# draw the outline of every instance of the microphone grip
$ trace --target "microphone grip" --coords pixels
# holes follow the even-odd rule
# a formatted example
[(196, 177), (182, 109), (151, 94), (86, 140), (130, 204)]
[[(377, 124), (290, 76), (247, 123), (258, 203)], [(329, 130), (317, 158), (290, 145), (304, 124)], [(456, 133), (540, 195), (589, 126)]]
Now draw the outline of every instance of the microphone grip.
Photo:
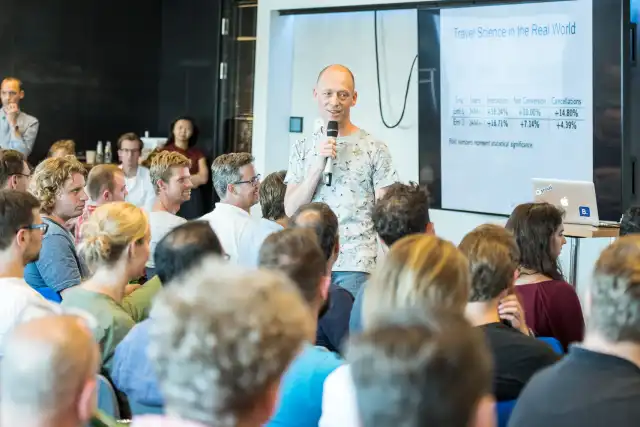
[(326, 186), (331, 186), (332, 182), (333, 159), (330, 157), (326, 159), (326, 162), (323, 174), (323, 181)]

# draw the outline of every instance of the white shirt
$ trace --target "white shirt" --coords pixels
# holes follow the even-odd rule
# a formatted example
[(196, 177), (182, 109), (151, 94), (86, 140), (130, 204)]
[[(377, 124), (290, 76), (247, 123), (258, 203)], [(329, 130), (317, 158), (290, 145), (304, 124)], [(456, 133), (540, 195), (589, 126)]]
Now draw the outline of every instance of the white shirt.
[[(0, 343), (3, 342), (6, 335), (16, 325), (23, 310), (31, 304), (46, 303), (46, 301), (39, 293), (29, 286), (23, 278), (0, 278), (0, 291), (2, 295), (0, 299)], [(4, 354), (4, 349), (0, 346), (0, 355)]]
[(125, 177), (125, 183), (128, 193), (126, 200), (140, 208), (144, 209), (147, 213), (151, 212), (156, 196), (154, 187), (151, 181), (150, 170), (142, 166), (138, 166), (136, 176), (132, 177)]
[(361, 427), (360, 418), (358, 412), (355, 388), (351, 376), (349, 365), (343, 365), (332, 372), (327, 378), (324, 383), (322, 403), (322, 412), (318, 427)]
[(265, 238), (270, 234), (274, 232), (274, 226), (270, 224), (268, 228), (262, 223), (260, 218), (253, 217), (246, 211), (238, 207), (225, 203), (216, 203), (214, 210), (199, 219), (208, 221), (220, 241), (224, 251), (228, 255), (231, 262), (240, 265), (248, 267), (256, 267), (257, 265), (259, 250)]
[(186, 222), (187, 220), (178, 216), (165, 211), (158, 211), (154, 212), (148, 212), (151, 237), (150, 242), (150, 255), (146, 267), (151, 268), (155, 268), (155, 264), (154, 257), (157, 244), (171, 231), (178, 226)]

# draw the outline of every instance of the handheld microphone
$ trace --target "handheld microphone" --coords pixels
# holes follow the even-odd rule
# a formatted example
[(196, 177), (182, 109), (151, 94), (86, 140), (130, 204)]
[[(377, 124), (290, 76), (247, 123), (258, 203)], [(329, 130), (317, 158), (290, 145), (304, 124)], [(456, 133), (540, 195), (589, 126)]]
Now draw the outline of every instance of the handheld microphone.
[[(326, 163), (323, 175), (323, 180), (325, 185), (331, 186), (332, 180), (333, 159), (330, 157), (326, 159)], [(327, 127), (327, 137), (333, 139), (337, 138), (338, 134), (338, 125), (337, 121), (329, 121)]]

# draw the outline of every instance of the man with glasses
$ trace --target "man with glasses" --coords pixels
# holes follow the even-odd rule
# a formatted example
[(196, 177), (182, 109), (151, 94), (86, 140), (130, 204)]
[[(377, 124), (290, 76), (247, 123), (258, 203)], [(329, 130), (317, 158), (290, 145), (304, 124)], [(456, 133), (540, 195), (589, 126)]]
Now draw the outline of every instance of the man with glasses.
[(250, 209), (259, 201), (260, 175), (256, 173), (253, 163), (254, 159), (250, 153), (232, 153), (219, 156), (214, 161), (211, 168), (214, 187), (221, 201), (216, 204), (213, 211), (205, 215), (201, 219), (208, 221), (218, 237), (224, 250), (229, 256), (232, 263), (253, 267), (257, 266), (258, 258), (258, 252), (263, 241), (272, 231), (262, 227), (259, 219), (251, 216)]
[(11, 189), (21, 191), (27, 191), (29, 184), (31, 172), (30, 168), (23, 154), (18, 151), (10, 149), (5, 150), (0, 150), (0, 189)]
[(118, 140), (118, 154), (120, 161), (120, 167), (123, 171), (125, 175), (125, 182), (128, 193), (125, 200), (149, 212), (151, 211), (156, 197), (154, 186), (152, 182), (149, 169), (138, 164), (143, 146), (142, 142), (137, 134), (130, 132), (122, 135)]
[[(2, 294), (0, 301), (0, 343), (4, 338), (5, 334), (16, 324), (22, 311), (26, 307), (32, 303), (41, 303), (45, 300), (34, 290), (27, 283), (23, 278), (25, 266), (29, 263), (37, 260), (42, 246), (42, 237), (48, 229), (48, 225), (42, 222), (40, 215), (40, 202), (28, 192), (4, 189), (0, 191), (0, 287)], [(0, 347), (0, 357), (3, 351)]]
[(9, 77), (4, 79), (0, 85), (0, 98), (2, 102), (2, 109), (0, 109), (0, 148), (5, 149), (13, 149), (18, 151), (28, 157), (32, 150), (36, 139), (39, 127), (39, 123), (36, 118), (21, 111), (19, 105), (25, 94), (22, 88), (22, 82), (15, 78)]

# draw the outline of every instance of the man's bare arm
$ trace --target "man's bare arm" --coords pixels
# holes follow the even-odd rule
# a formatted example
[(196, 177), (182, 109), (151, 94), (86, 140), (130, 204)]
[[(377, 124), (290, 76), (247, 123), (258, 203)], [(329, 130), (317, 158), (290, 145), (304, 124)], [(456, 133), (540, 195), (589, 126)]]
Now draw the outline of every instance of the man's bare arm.
[(332, 138), (326, 139), (320, 141), (317, 148), (317, 159), (312, 164), (307, 172), (303, 181), (298, 184), (288, 184), (284, 202), (286, 215), (290, 217), (297, 211), (299, 207), (311, 201), (316, 190), (319, 181), (323, 173), (327, 159), (336, 159), (336, 140)]
[(319, 181), (322, 175), (324, 168), (324, 158), (322, 158), (323, 162), (322, 163), (318, 162), (313, 165), (308, 172), (305, 179), (300, 184), (288, 184), (286, 190), (284, 202), (286, 215), (290, 217), (297, 211), (299, 207), (311, 201), (316, 190)]

